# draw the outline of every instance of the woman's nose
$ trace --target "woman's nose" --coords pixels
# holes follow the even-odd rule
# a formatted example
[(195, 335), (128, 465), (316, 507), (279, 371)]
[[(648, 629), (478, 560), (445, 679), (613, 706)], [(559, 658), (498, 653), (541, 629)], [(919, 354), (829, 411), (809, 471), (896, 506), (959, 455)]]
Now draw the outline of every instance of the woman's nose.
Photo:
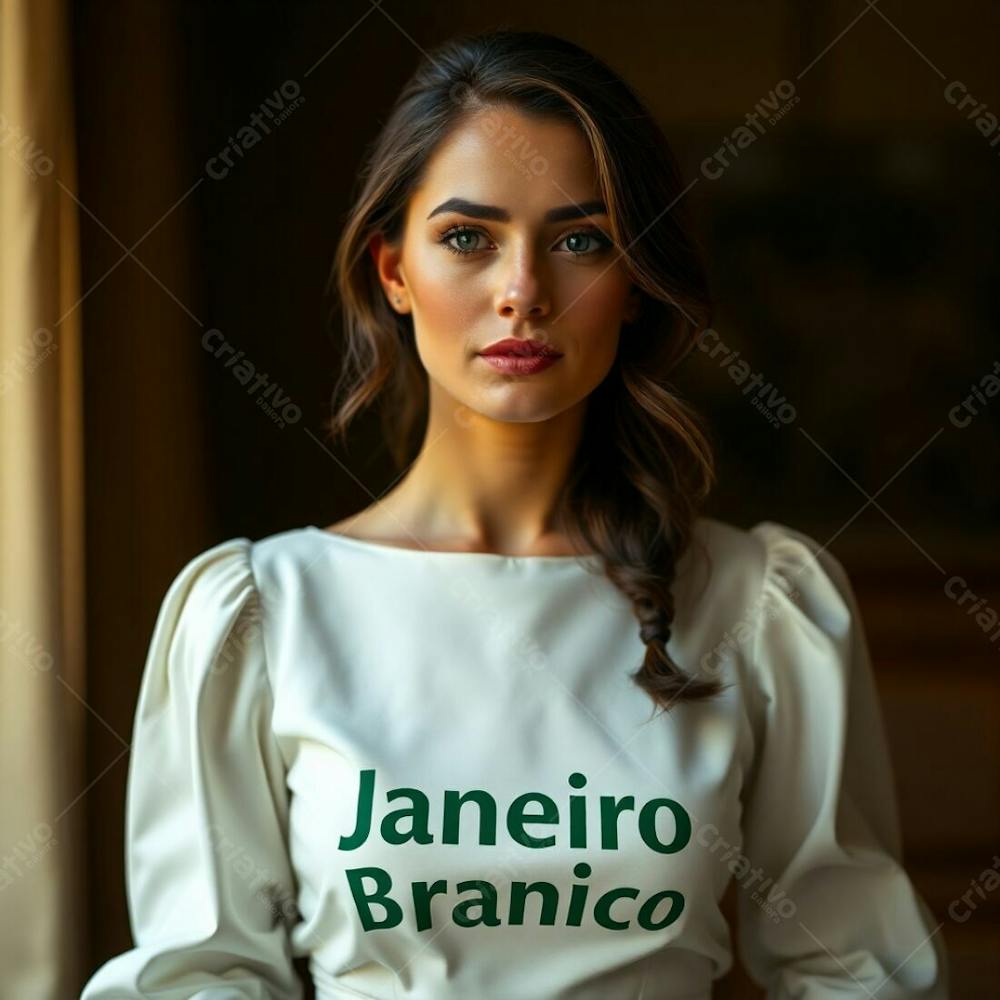
[(496, 302), (497, 313), (503, 317), (536, 318), (549, 314), (551, 305), (545, 276), (540, 273), (541, 263), (532, 250), (525, 250), (518, 253), (508, 269), (504, 272)]

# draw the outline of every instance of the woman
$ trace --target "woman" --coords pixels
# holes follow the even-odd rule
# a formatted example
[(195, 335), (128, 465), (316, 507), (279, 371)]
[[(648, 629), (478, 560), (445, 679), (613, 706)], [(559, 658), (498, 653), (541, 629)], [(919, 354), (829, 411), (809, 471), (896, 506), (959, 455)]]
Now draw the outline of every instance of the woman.
[(300, 998), (292, 959), (308, 955), (318, 997), (703, 1000), (732, 963), (730, 935), (718, 903), (735, 880), (742, 960), (770, 997), (946, 998), (943, 938), (903, 869), (892, 777), (859, 610), (841, 564), (809, 536), (769, 520), (747, 530), (698, 514), (713, 480), (711, 452), (694, 416), (665, 382), (709, 320), (705, 276), (683, 218), (683, 186), (661, 132), (629, 87), (590, 54), (552, 35), (499, 31), (454, 41), (431, 55), (408, 84), (369, 155), (335, 263), (348, 340), (332, 431), (342, 438), (355, 415), (379, 400), (387, 439), (406, 475), (388, 494), (345, 522), (223, 542), (189, 561), (168, 590), (153, 635), (137, 712), (128, 791), (128, 889), (136, 946), (98, 969), (82, 998)]

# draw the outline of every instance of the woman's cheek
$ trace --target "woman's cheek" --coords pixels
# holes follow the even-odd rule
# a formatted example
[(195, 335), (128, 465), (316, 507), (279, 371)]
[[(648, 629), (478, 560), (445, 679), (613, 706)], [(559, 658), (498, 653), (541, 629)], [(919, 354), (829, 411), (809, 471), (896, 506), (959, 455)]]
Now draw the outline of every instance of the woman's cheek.
[(439, 325), (456, 333), (468, 333), (470, 321), (474, 319), (482, 320), (484, 310), (489, 302), (488, 296), (480, 293), (474, 281), (463, 281), (459, 278), (449, 277), (448, 279), (436, 282), (423, 294), (425, 313), (428, 319)]
[(560, 320), (556, 327), (571, 331), (574, 339), (597, 355), (615, 354), (627, 293), (616, 284), (603, 287), (595, 285), (577, 291), (567, 300), (574, 303)]
[(488, 292), (478, 288), (476, 282), (454, 274), (442, 274), (411, 286), (415, 321), (420, 339), (424, 340), (431, 351), (436, 343), (448, 347), (452, 352), (465, 350), (470, 344), (474, 347), (483, 346), (476, 341), (477, 331), (496, 329), (498, 324), (491, 324), (488, 313), (491, 301)]

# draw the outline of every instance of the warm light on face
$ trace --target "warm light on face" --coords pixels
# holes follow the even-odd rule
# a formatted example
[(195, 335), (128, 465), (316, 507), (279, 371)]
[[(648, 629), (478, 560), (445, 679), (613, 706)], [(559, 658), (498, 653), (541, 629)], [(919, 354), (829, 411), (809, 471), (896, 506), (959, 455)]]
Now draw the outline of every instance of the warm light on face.
[[(605, 377), (615, 358), (621, 324), (627, 318), (632, 283), (610, 236), (610, 221), (600, 197), (591, 151), (583, 135), (570, 124), (529, 117), (507, 109), (482, 113), (452, 133), (431, 158), (422, 183), (409, 202), (399, 268), (413, 320), (418, 353), (435, 387), (476, 412), (500, 421), (534, 421), (547, 419), (583, 400)], [(562, 354), (558, 361), (532, 375), (498, 371), (478, 355), (484, 348), (506, 338), (539, 340)]]

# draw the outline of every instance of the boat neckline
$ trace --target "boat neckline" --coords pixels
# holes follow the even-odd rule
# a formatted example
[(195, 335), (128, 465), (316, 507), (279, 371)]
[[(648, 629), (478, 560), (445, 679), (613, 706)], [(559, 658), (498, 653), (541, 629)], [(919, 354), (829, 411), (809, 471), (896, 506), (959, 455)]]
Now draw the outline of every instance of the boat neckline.
[(600, 565), (602, 558), (598, 553), (589, 553), (572, 555), (511, 555), (500, 553), (479, 552), (455, 550), (440, 550), (420, 548), (409, 548), (361, 539), (330, 531), (322, 527), (310, 524), (304, 530), (317, 533), (334, 542), (339, 542), (351, 547), (388, 554), (399, 554), (405, 557), (427, 557), (471, 561), (475, 560), (523, 564), (586, 565)]

